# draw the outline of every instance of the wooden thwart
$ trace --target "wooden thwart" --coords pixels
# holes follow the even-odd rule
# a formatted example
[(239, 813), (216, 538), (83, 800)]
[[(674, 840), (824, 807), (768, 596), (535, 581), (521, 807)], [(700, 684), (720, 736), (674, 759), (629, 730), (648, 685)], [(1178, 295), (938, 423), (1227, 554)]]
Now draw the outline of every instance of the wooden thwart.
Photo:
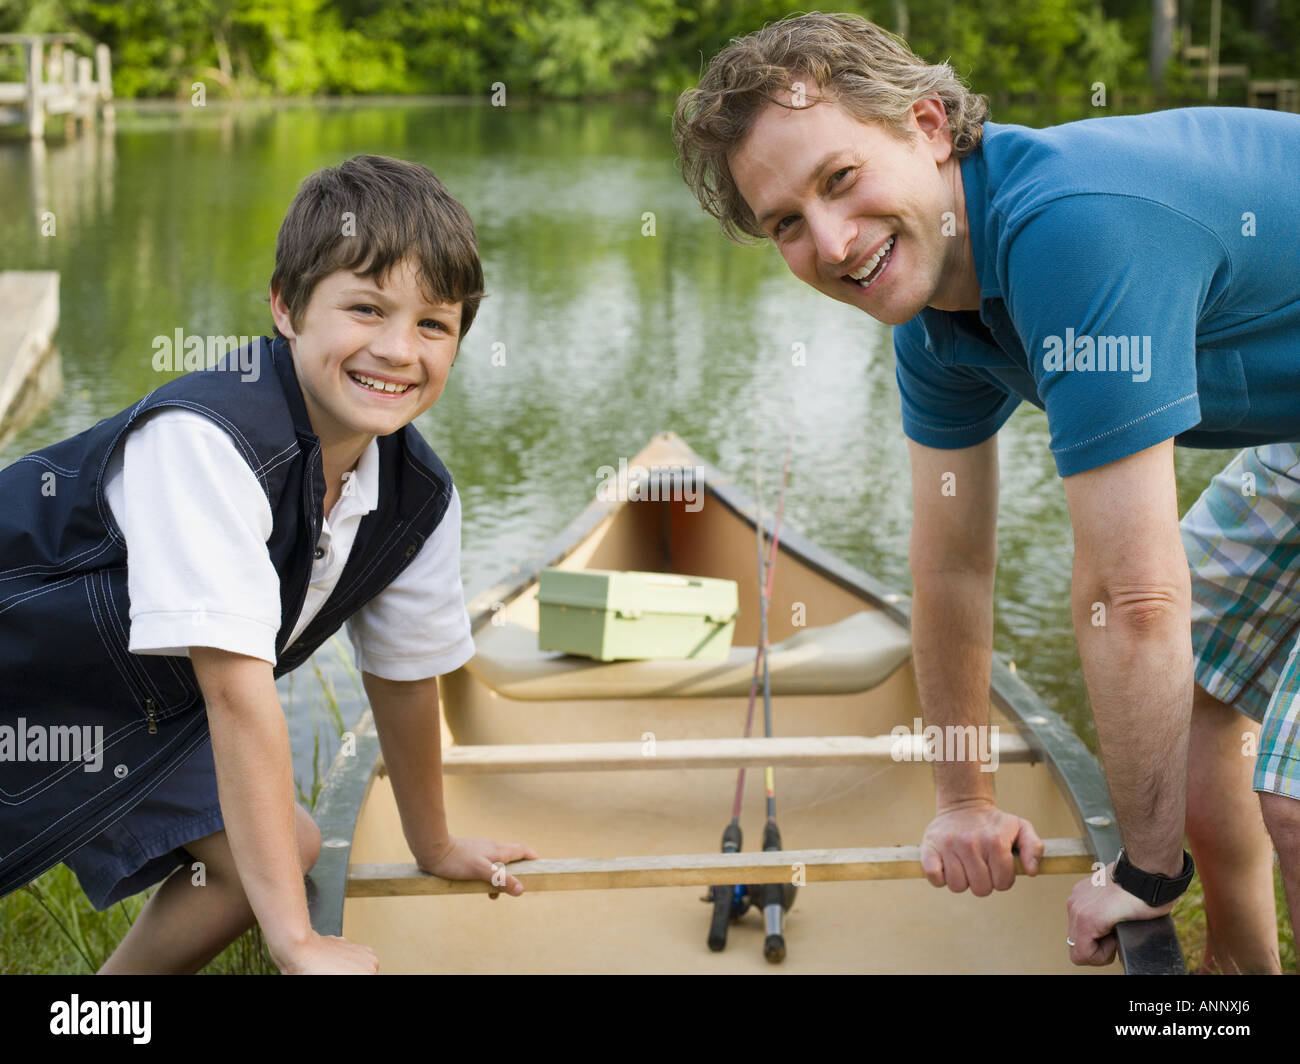
[[(729, 768), (774, 766), (811, 767), (880, 763), (894, 760), (924, 762), (923, 749), (917, 735), (901, 741), (885, 735), (876, 737), (852, 736), (687, 740), (667, 740), (655, 742), (622, 742), (455, 746), (443, 751), (443, 772), (449, 774), (515, 773), (696, 768)], [(1018, 734), (999, 735), (994, 745), (1000, 762), (1025, 762), (1037, 759), (1030, 745)], [(980, 751), (972, 746), (965, 756), (972, 761), (989, 750)]]
[[(922, 878), (919, 846), (895, 847), (804, 850), (724, 854), (670, 855), (605, 859), (545, 859), (512, 863), (504, 867), (522, 882), (527, 891), (546, 891), (791, 882), (802, 865), (802, 883)], [(346, 894), (350, 897), (374, 897), (487, 893), (493, 888), (484, 881), (447, 880), (422, 873), (413, 863), (356, 864), (349, 867)], [(1045, 851), (1039, 874), (1085, 874), (1091, 871), (1095, 858), (1084, 839), (1064, 838), (1045, 840)], [(1015, 860), (1018, 875), (1024, 872), (1019, 860)]]

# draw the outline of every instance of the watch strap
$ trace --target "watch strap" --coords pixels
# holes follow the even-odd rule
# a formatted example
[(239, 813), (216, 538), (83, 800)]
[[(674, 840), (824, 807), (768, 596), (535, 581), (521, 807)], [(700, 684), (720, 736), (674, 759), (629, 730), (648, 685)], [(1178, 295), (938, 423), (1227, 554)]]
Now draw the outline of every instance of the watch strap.
[(1185, 850), (1182, 870), (1178, 876), (1172, 877), (1163, 874), (1146, 872), (1133, 865), (1121, 848), (1114, 870), (1113, 879), (1121, 887), (1154, 908), (1161, 907), (1175, 900), (1185, 892), (1195, 874), (1195, 866), (1191, 855)]

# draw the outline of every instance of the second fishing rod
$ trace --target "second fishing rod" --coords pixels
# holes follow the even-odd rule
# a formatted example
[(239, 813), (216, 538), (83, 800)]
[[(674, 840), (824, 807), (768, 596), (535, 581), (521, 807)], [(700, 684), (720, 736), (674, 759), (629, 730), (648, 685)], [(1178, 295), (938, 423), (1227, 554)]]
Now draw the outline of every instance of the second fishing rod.
[[(793, 430), (787, 444), (773, 533), (766, 553), (764, 547), (761, 469), (757, 438), (755, 447), (756, 477), (756, 525), (760, 629), (746, 717), (744, 734), (747, 739), (752, 730), (754, 709), (760, 681), (764, 697), (764, 734), (769, 740), (772, 736), (771, 680), (768, 662), (768, 621), (793, 439)], [(783, 914), (792, 905), (796, 891), (794, 884), (766, 884), (752, 887), (742, 885), (713, 887), (705, 900), (712, 902), (714, 907), (708, 942), (711, 950), (725, 949), (729, 922), (743, 915), (753, 903), (763, 910), (765, 926), (764, 955), (773, 964), (784, 959), (786, 950), (783, 929)], [(778, 851), (783, 847), (775, 815), (775, 787), (773, 766), (765, 768), (766, 819), (763, 837), (763, 851)], [(738, 771), (732, 817), (723, 834), (722, 849), (724, 853), (739, 852), (742, 847), (740, 817), (745, 781), (745, 770), (742, 766)]]

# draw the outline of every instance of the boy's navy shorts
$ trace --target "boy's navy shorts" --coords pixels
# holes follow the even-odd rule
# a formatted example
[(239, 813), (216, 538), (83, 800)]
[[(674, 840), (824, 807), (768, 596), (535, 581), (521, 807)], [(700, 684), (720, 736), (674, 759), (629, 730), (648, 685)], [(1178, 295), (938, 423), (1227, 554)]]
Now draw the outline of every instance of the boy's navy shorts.
[(96, 910), (104, 909), (165, 879), (174, 869), (195, 860), (184, 847), (188, 843), (225, 829), (218, 798), (216, 775), (210, 740), (205, 742), (127, 814), (65, 860)]

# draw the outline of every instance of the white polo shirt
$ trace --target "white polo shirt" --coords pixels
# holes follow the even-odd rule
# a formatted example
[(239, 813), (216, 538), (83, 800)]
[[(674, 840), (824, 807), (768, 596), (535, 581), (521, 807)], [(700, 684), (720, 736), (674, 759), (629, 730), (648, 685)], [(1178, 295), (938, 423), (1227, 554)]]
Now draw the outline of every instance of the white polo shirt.
[[(279, 578), (265, 545), (272, 531), (272, 511), (259, 482), (226, 433), (207, 418), (188, 410), (162, 409), (134, 427), (110, 457), (104, 486), (109, 506), (127, 542), (131, 629), (128, 647), (133, 653), (187, 656), (189, 646), (210, 646), (275, 663), (275, 637), (281, 623)], [(459, 569), (461, 507), (454, 488), (448, 510), (438, 527), (398, 578), (346, 622), (358, 669), (389, 680), (417, 680), (453, 671), (475, 653)], [(307, 595), (290, 644), (305, 630), (335, 587), (345, 567), (362, 517), (377, 507), (379, 451), (373, 438), (351, 474), (345, 474), (344, 492), (323, 522)]]

